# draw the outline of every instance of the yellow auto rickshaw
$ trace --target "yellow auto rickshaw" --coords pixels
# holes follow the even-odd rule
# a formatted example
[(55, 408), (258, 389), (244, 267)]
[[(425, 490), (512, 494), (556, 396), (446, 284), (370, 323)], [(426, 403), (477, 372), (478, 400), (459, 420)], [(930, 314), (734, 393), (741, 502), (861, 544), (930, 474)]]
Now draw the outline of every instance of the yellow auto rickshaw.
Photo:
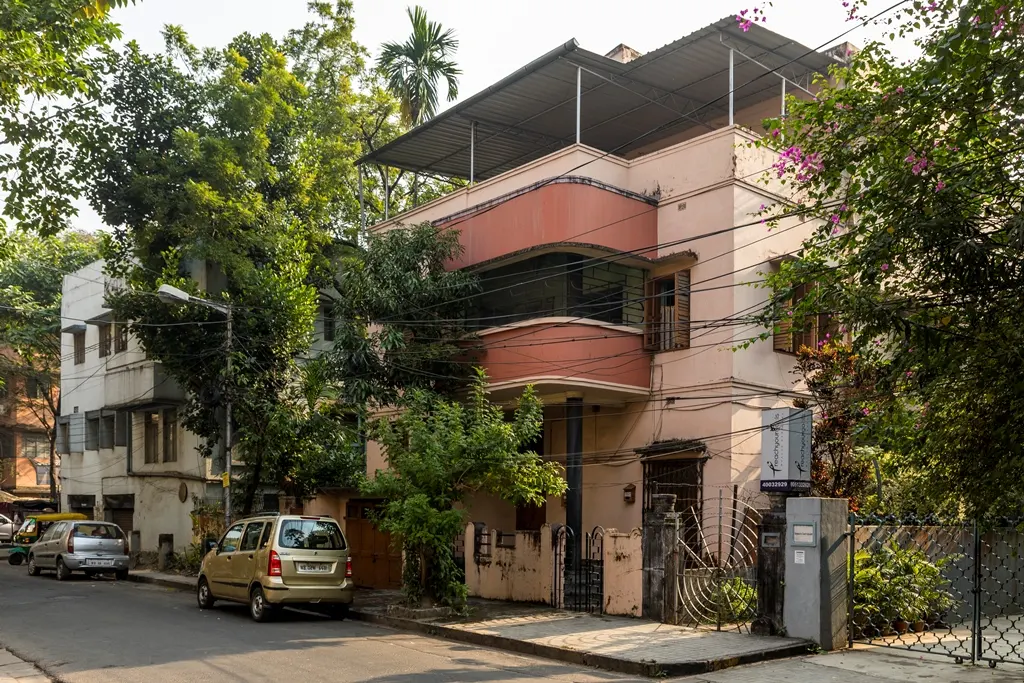
[(53, 523), (61, 521), (76, 520), (89, 520), (88, 516), (78, 513), (47, 513), (28, 516), (14, 535), (13, 544), (8, 556), (8, 562), (12, 565), (20, 565), (27, 559), (29, 549)]

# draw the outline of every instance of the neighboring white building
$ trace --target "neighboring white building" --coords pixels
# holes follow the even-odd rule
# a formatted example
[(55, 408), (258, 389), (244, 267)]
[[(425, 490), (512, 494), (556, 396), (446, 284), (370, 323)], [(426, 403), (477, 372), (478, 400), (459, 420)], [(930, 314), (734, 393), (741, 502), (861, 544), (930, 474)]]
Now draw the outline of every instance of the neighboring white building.
[(192, 542), (193, 496), (210, 501), (222, 499), (222, 458), (203, 458), (198, 451), (199, 437), (182, 428), (177, 411), (185, 396), (177, 383), (163, 372), (159, 363), (149, 360), (124, 325), (112, 319), (110, 311), (104, 307), (104, 292), (110, 280), (103, 272), (103, 261), (97, 261), (64, 278), (62, 308), (61, 414), (57, 448), (62, 452), (62, 509), (116, 522), (132, 537), (134, 550), (155, 551), (161, 535), (172, 534), (174, 547), (181, 548)]
[[(106, 288), (117, 282), (105, 275), (102, 259), (66, 276), (63, 281), (62, 320), (61, 407), (57, 448), (63, 456), (61, 473), (62, 509), (116, 522), (133, 537), (133, 550), (157, 551), (160, 535), (171, 534), (177, 550), (193, 541), (191, 514), (194, 508), (194, 497), (211, 503), (223, 501), (224, 450), (221, 441), (212, 460), (199, 454), (200, 437), (183, 428), (177, 411), (186, 398), (180, 386), (154, 361), (147, 359), (139, 344), (104, 305)], [(317, 321), (311, 354), (321, 352), (334, 337), (333, 315), (325, 304)], [(191, 272), (201, 291), (218, 292), (215, 270), (197, 262)], [(255, 507), (277, 509), (276, 495), (266, 491), (257, 500)], [(234, 468), (241, 469), (236, 455)]]

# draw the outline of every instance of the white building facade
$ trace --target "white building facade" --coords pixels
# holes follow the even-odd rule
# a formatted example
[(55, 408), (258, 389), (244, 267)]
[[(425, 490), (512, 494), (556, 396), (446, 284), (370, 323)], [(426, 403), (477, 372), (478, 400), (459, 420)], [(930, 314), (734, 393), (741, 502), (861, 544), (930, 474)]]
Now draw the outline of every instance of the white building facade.
[(196, 499), (212, 503), (223, 498), (222, 464), (199, 453), (200, 438), (182, 427), (179, 409), (185, 398), (181, 387), (144, 353), (122, 322), (114, 320), (104, 304), (106, 287), (113, 282), (104, 274), (103, 261), (97, 261), (64, 278), (62, 309), (61, 417), (58, 422), (58, 450), (62, 454), (61, 501), (63, 511), (82, 513), (119, 524), (131, 538), (133, 551), (155, 551), (168, 534), (176, 550), (193, 542), (192, 517)]

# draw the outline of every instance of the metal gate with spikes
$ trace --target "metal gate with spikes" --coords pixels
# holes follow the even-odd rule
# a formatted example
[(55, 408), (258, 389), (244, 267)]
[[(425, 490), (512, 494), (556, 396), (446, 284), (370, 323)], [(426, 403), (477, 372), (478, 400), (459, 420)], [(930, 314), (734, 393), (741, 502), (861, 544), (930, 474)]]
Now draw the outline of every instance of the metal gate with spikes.
[(705, 628), (747, 630), (757, 611), (757, 564), (758, 528), (762, 513), (736, 498), (735, 492), (727, 499), (720, 490), (717, 501), (704, 501), (703, 510), (695, 505), (679, 516), (673, 560), (675, 577), (673, 604), (674, 624)]

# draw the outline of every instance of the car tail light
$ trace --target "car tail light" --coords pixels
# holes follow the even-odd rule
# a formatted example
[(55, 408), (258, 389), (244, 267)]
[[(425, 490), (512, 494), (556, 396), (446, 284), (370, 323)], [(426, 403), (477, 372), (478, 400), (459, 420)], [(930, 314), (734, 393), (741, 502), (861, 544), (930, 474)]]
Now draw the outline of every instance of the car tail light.
[(345, 577), (350, 579), (353, 575), (352, 570), (352, 563), (351, 558), (346, 558), (346, 564)]
[(269, 556), (268, 569), (268, 576), (282, 576), (282, 565), (281, 560), (277, 552), (272, 549)]
[(74, 554), (74, 530), (69, 535), (67, 542), (67, 554)]

